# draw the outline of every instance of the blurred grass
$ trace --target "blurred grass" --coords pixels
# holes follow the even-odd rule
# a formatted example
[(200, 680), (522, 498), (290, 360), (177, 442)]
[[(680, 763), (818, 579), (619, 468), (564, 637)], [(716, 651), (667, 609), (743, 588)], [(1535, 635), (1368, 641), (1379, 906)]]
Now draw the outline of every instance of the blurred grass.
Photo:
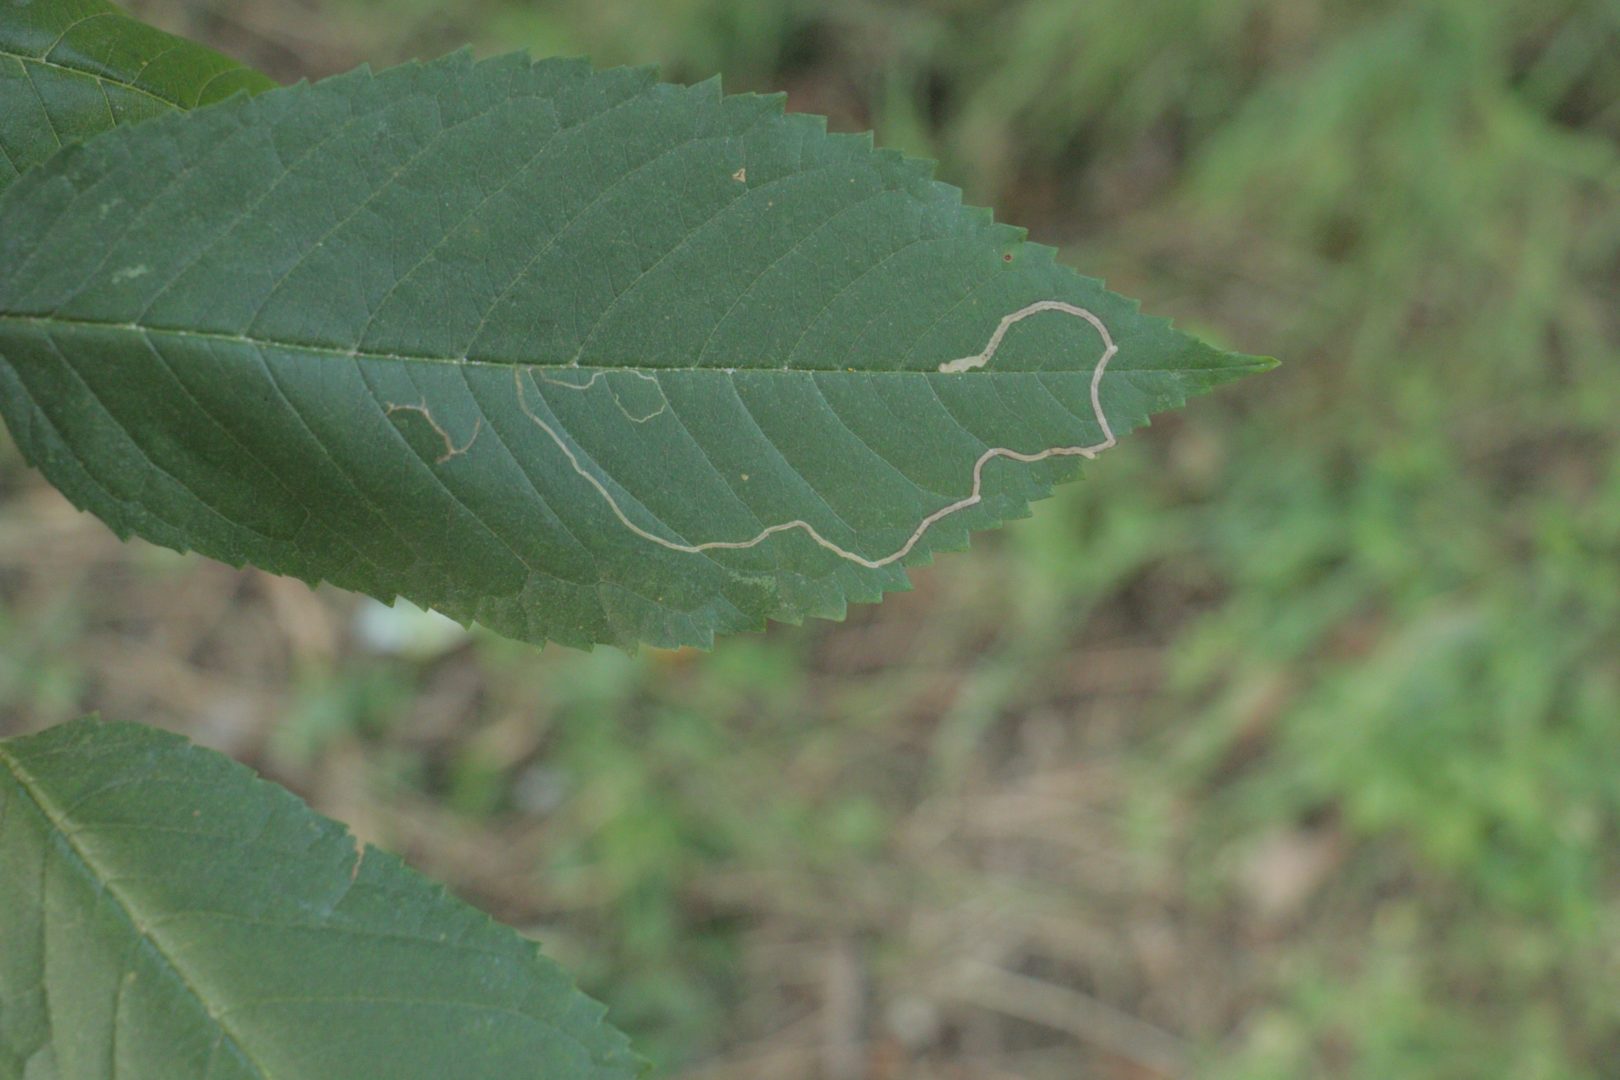
[(64, 507), (7, 449), (0, 484), (0, 727), (21, 731), (90, 709), (185, 728), (255, 764), (545, 942), (675, 1076), (888, 1079), (906, 1077), (1608, 1077), (1620, 1054), (1620, 4), (1609, 0), (1017, 0), (483, 1), (451, 7), (422, 0), (148, 0), (137, 9), (288, 79), (474, 44), (662, 65), (684, 81), (724, 71), (729, 89), (787, 89), (791, 105), (941, 162), (941, 173), (1112, 285), (1212, 339), (1288, 362), (1134, 437), (1031, 519), (916, 575), (916, 592), (826, 623), (723, 642), (711, 655), (540, 652), (365, 609), (348, 598), (117, 542)]

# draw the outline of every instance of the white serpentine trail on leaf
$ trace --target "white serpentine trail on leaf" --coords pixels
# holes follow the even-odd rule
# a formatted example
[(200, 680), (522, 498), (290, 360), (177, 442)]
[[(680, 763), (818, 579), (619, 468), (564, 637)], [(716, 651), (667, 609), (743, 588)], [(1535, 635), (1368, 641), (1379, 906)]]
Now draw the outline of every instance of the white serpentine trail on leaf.
[[(548, 434), (567, 458), (574, 470), (597, 490), (623, 525), (636, 535), (672, 551), (699, 555), (708, 551), (749, 549), (778, 533), (801, 530), (822, 547), (844, 559), (870, 569), (879, 569), (902, 559), (911, 552), (934, 523), (982, 502), (983, 470), (996, 457), (1030, 464), (1055, 457), (1076, 456), (1091, 459), (1118, 443), (1100, 403), (1100, 386), (1108, 365), (1118, 349), (1105, 324), (1092, 311), (1058, 300), (1037, 301), (1003, 318), (980, 353), (939, 364), (940, 373), (963, 373), (989, 364), (1011, 326), (1041, 312), (1058, 312), (1085, 320), (1098, 332), (1105, 347), (1094, 369), (1090, 384), (1090, 400), (1096, 420), (1105, 436), (1102, 442), (1083, 446), (1059, 446), (1029, 454), (1001, 447), (987, 449), (973, 465), (971, 493), (925, 516), (902, 546), (881, 558), (872, 559), (846, 549), (823, 536), (810, 522), (798, 519), (769, 526), (750, 539), (689, 544), (672, 541), (644, 529), (629, 518), (605, 484), (583, 466), (575, 453), (557, 431), (530, 408), (523, 390), (522, 369), (513, 369), (519, 405), (525, 414)], [(595, 382), (595, 377), (582, 386), (567, 384), (572, 389), (584, 389)]]

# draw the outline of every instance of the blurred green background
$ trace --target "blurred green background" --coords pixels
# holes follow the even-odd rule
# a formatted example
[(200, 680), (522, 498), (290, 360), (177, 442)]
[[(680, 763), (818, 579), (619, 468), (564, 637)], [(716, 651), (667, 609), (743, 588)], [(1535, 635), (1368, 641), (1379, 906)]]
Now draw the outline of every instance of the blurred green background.
[(538, 651), (335, 593), (115, 540), (0, 449), (0, 731), (28, 730), (91, 710), (179, 729), (244, 759), (547, 945), (672, 1077), (807, 1080), (1620, 1076), (1620, 8), (1618, 0), (490, 0), (142, 0), (137, 12), (289, 80), (473, 46), (652, 64), (684, 82), (724, 72), (728, 89), (787, 90), (790, 106), (941, 162), (940, 173), (1089, 272), (1221, 345), (1283, 357), (1286, 367), (1197, 401), (1111, 452), (1036, 514), (915, 575), (916, 590), (848, 618), (722, 641), (711, 654)]

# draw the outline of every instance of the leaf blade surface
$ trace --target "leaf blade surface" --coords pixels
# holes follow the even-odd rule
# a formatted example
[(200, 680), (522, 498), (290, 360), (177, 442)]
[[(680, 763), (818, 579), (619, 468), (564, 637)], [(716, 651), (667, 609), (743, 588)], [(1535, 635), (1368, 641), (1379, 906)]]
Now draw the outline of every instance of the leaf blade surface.
[(224, 756), (143, 726), (83, 720), (0, 744), (0, 1075), (34, 1078), (115, 1076), (161, 1080), (312, 1077), (353, 1078), (529, 1077), (628, 1080), (642, 1068), (593, 1003), (531, 945), (373, 847), (360, 852), (346, 830)]
[(72, 498), (124, 533), (390, 598), (397, 594), (521, 639), (707, 645), (715, 633), (823, 614), (906, 585), (904, 568), (1014, 515), (1152, 412), (1266, 363), (1209, 348), (1149, 318), (931, 178), (928, 167), (782, 110), (780, 100), (657, 83), (649, 73), (512, 57), (479, 63), (459, 57), (296, 87), (99, 141), (0, 202), (0, 407), (26, 455)]

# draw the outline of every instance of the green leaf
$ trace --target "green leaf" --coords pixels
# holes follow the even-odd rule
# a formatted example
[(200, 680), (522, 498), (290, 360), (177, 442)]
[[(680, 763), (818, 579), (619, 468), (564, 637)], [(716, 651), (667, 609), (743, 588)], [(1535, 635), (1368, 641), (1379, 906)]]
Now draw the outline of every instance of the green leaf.
[(715, 633), (842, 611), (907, 583), (903, 568), (1014, 515), (1154, 411), (1270, 362), (1207, 348), (1054, 261), (1054, 255), (930, 178), (930, 167), (783, 111), (781, 99), (662, 84), (649, 73), (511, 56), (474, 65), (462, 55), (373, 75), (365, 70), (109, 134), (23, 177), (0, 203), (0, 409), (26, 456), (71, 498), (124, 534), (426, 606), (530, 641), (708, 644)]
[(258, 92), (274, 85), (271, 80), (211, 50), (137, 22), (102, 0), (0, 0), (0, 192), (22, 172), (40, 163), (64, 145), (80, 142), (113, 127), (222, 100), (241, 90)]
[(373, 847), (360, 852), (346, 830), (229, 759), (148, 727), (84, 720), (0, 743), (0, 1077), (36, 1080), (124, 1077), (140, 1080), (325, 1078), (606, 1080), (639, 1076), (642, 1067), (602, 1011), (530, 944)]

